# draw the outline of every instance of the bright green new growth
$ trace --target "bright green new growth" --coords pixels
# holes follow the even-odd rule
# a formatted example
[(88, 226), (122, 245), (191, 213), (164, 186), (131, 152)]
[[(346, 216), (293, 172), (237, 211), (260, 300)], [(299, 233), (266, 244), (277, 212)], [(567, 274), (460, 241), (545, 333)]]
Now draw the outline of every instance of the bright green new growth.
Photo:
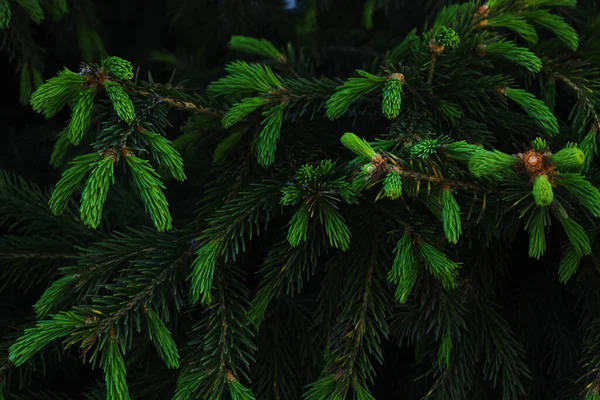
[(30, 359), (47, 345), (51, 342), (59, 338), (67, 336), (86, 326), (85, 318), (72, 312), (62, 312), (55, 315), (49, 320), (38, 321), (34, 327), (25, 329), (24, 333), (9, 349), (9, 360), (17, 366), (21, 365)]
[(11, 18), (11, 13), (10, 6), (8, 2), (8, 0), (0, 0), (0, 29), (6, 28), (10, 24)]
[(179, 152), (173, 147), (171, 142), (163, 136), (157, 133), (152, 132), (142, 129), (141, 134), (146, 140), (152, 152), (155, 159), (157, 159), (160, 164), (165, 166), (171, 173), (176, 180), (181, 182), (187, 179), (184, 173), (183, 161)]
[(107, 391), (107, 400), (130, 400), (129, 392), (126, 381), (126, 369), (121, 348), (117, 342), (116, 339), (110, 338), (106, 344), (102, 352), (100, 363), (104, 371)]
[(91, 153), (75, 157), (70, 163), (72, 166), (63, 173), (61, 178), (55, 188), (49, 201), (49, 207), (53, 214), (58, 215), (63, 213), (75, 191), (88, 173), (94, 168), (96, 162), (100, 160), (100, 155), (97, 153)]
[(546, 10), (538, 10), (534, 11), (529, 11), (524, 13), (525, 18), (536, 24), (544, 27), (551, 31), (572, 51), (576, 51), (579, 45), (579, 39), (576, 31), (561, 17), (559, 15), (553, 14)]
[(456, 287), (456, 279), (458, 275), (458, 269), (461, 265), (451, 260), (443, 253), (423, 240), (418, 246), (421, 257), (424, 263), (431, 274), (441, 281), (444, 288), (448, 289), (452, 289)]
[(287, 239), (291, 246), (294, 247), (298, 246), (302, 241), (306, 241), (307, 237), (309, 218), (309, 205), (303, 204), (296, 212), (293, 216), (290, 222), (288, 232)]
[(542, 67), (542, 61), (533, 53), (529, 49), (517, 46), (513, 41), (500, 40), (500, 41), (490, 43), (485, 45), (485, 53), (490, 56), (497, 56), (505, 58), (523, 67), (532, 72), (539, 72)]
[(398, 242), (394, 251), (396, 254), (392, 267), (388, 274), (388, 280), (392, 283), (397, 285), (395, 296), (396, 301), (402, 304), (406, 302), (419, 276), (420, 272), (419, 266), (415, 257), (413, 250), (412, 237), (408, 234), (404, 234)]
[(251, 54), (254, 54), (270, 58), (278, 62), (285, 62), (285, 57), (270, 41), (263, 39), (259, 39), (243, 36), (232, 36), (229, 45), (231, 49)]
[(104, 85), (108, 94), (113, 105), (114, 109), (119, 117), (125, 122), (130, 123), (134, 120), (136, 116), (134, 106), (129, 96), (125, 91), (122, 86), (115, 82), (107, 81)]
[(16, 0), (17, 4), (27, 13), (34, 23), (39, 24), (44, 18), (44, 12), (40, 4), (39, 0)]
[(86, 78), (65, 68), (55, 77), (51, 78), (39, 87), (32, 95), (30, 101), (31, 106), (36, 112), (44, 114), (46, 118), (50, 118), (57, 114), (62, 108), (82, 90), (82, 86), (85, 82)]
[(168, 368), (179, 368), (179, 354), (177, 346), (172, 337), (171, 333), (164, 323), (154, 311), (150, 308), (146, 308), (145, 311), (147, 316), (148, 330), (150, 339), (154, 344), (160, 356), (163, 360)]
[(93, 169), (87, 181), (82, 194), (80, 212), (82, 222), (95, 230), (100, 224), (102, 217), (102, 212), (104, 204), (106, 200), (110, 184), (114, 182), (114, 159), (110, 156), (105, 156), (93, 165)]
[(94, 97), (96, 92), (95, 88), (91, 87), (86, 89), (81, 90), (77, 96), (71, 120), (68, 127), (68, 132), (67, 136), (70, 142), (75, 145), (79, 144), (90, 126), (94, 101)]
[(591, 254), (591, 246), (590, 241), (585, 231), (582, 226), (562, 212), (557, 212), (556, 214), (568, 238), (576, 252), (583, 255), (587, 255)]
[(530, 238), (529, 243), (529, 257), (539, 259), (544, 254), (546, 250), (545, 227), (549, 222), (548, 208), (542, 207), (544, 208), (535, 208), (532, 213), (525, 227), (528, 230)]
[(50, 313), (61, 299), (70, 291), (74, 278), (72, 275), (67, 275), (53, 282), (44, 292), (40, 298), (33, 307), (38, 319), (42, 319)]
[(596, 132), (592, 131), (587, 134), (582, 141), (579, 146), (585, 155), (585, 161), (584, 163), (586, 171), (591, 167), (591, 164), (594, 157), (599, 154), (598, 147), (596, 136)]
[(561, 173), (556, 175), (554, 181), (557, 186), (561, 186), (567, 189), (571, 194), (577, 198), (581, 205), (588, 209), (593, 216), (600, 217), (600, 191), (595, 187), (582, 175), (574, 173)]
[(281, 83), (279, 79), (268, 66), (256, 64), (249, 64), (243, 61), (237, 61), (224, 68), (229, 75), (210, 84), (207, 89), (207, 93), (211, 96), (219, 96), (239, 94), (251, 94), (254, 92), (261, 92), (266, 93), (279, 87)]
[(553, 200), (553, 191), (551, 183), (546, 175), (541, 175), (534, 178), (533, 191), (532, 189), (533, 196), (537, 205), (543, 207), (547, 206), (551, 204)]
[(467, 162), (471, 159), (473, 155), (482, 150), (481, 146), (470, 144), (465, 141), (458, 141), (456, 142), (450, 143), (445, 146), (445, 150), (446, 150), (450, 157), (458, 161), (462, 161)]
[(577, 168), (583, 166), (585, 162), (585, 155), (583, 151), (578, 148), (574, 147), (569, 147), (561, 150), (550, 157), (551, 161), (560, 168)]
[(330, 245), (343, 251), (347, 251), (350, 246), (351, 233), (342, 216), (339, 212), (329, 205), (322, 204), (319, 210), (319, 215), (320, 221), (325, 227), (326, 234), (329, 240)]
[(442, 191), (442, 217), (444, 233), (448, 241), (453, 244), (457, 243), (462, 232), (460, 214), (460, 207), (450, 189), (446, 189)]
[(558, 134), (559, 130), (558, 121), (554, 115), (542, 101), (538, 99), (532, 94), (522, 89), (506, 88), (506, 95), (516, 103), (520, 105), (527, 114), (538, 123), (538, 125), (544, 129), (548, 135), (552, 136)]
[(150, 216), (154, 224), (158, 231), (169, 231), (172, 227), (172, 218), (168, 208), (168, 203), (163, 191), (165, 189), (164, 184), (160, 181), (159, 176), (151, 166), (148, 160), (143, 160), (133, 155), (127, 155), (125, 159), (131, 171), (134, 184), (138, 189), (145, 206), (146, 211)]
[(243, 385), (237, 380), (233, 380), (228, 383), (229, 391), (230, 396), (231, 394), (231, 400), (257, 400), (252, 393), (251, 389), (248, 388)]
[(454, 29), (446, 27), (447, 26), (442, 26), (440, 30), (437, 34), (435, 38), (436, 43), (443, 46), (447, 48), (454, 49), (459, 47), (460, 43), (460, 38), (458, 34)]
[(356, 135), (350, 132), (346, 132), (340, 139), (343, 145), (354, 153), (358, 155), (366, 158), (370, 160), (375, 156), (375, 152), (369, 144), (365, 140), (360, 138)]
[(426, 159), (430, 156), (437, 153), (438, 149), (441, 147), (439, 139), (424, 139), (414, 144), (410, 149), (411, 156)]
[(469, 168), (472, 174), (477, 177), (496, 174), (510, 168), (512, 168), (516, 165), (517, 159), (514, 155), (509, 155), (497, 150), (489, 151), (480, 149), (474, 153), (469, 162)]
[(263, 97), (248, 97), (250, 98), (245, 98), (240, 102), (233, 105), (228, 111), (225, 115), (222, 120), (222, 126), (225, 128), (229, 128), (236, 124), (245, 118), (250, 114), (267, 103), (267, 99)]
[(285, 108), (285, 105), (281, 104), (265, 110), (262, 114), (265, 117), (261, 123), (262, 127), (257, 144), (257, 160), (259, 164), (265, 167), (271, 166), (275, 160), (275, 155), (277, 147), (277, 143), (280, 137), (280, 132), (283, 121), (283, 116)]
[(213, 285), (213, 278), (217, 260), (220, 254), (219, 244), (215, 241), (211, 241), (201, 247), (196, 252), (196, 257), (192, 265), (190, 296), (192, 303), (197, 303), (200, 299), (202, 304), (208, 304), (212, 302), (212, 296), (210, 292)]
[(303, 184), (317, 183), (321, 180), (325, 180), (334, 169), (336, 164), (330, 160), (322, 160), (317, 166), (310, 164), (305, 164), (301, 166), (298, 170), (297, 175), (299, 181)]
[(532, 141), (532, 146), (533, 150), (540, 152), (546, 152), (548, 149), (548, 145), (545, 139), (538, 137)]
[(385, 117), (389, 119), (393, 119), (397, 118), (400, 112), (401, 106), (402, 95), (403, 85), (403, 80), (396, 76), (392, 75), (385, 83), (383, 90), (382, 111)]
[(342, 85), (337, 87), (336, 91), (326, 103), (326, 114), (329, 119), (333, 120), (338, 118), (345, 114), (348, 109), (351, 105), (362, 97), (381, 87), (386, 82), (386, 78), (373, 75), (365, 71), (357, 70), (361, 78), (348, 78)]
[(383, 187), (386, 197), (393, 200), (397, 199), (402, 196), (402, 180), (401, 176), (398, 172), (392, 171), (386, 175), (383, 183)]
[(534, 27), (531, 25), (522, 17), (509, 14), (503, 14), (487, 19), (486, 27), (496, 27), (505, 28), (511, 30), (519, 35), (524, 39), (531, 44), (536, 44), (538, 40), (538, 36)]
[(103, 70), (112, 78), (116, 79), (125, 80), (129, 80), (134, 77), (133, 68), (132, 64), (128, 61), (118, 57), (114, 56), (110, 56), (102, 61), (101, 65)]

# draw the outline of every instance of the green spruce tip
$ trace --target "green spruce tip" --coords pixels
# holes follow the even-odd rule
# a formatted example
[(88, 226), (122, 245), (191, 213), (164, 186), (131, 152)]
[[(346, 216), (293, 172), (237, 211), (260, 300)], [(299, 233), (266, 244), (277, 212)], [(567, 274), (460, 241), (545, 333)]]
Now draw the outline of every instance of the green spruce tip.
[(199, 301), (203, 304), (209, 304), (213, 301), (211, 290), (213, 286), (214, 272), (222, 249), (216, 241), (212, 240), (200, 247), (196, 252), (196, 257), (192, 264), (192, 271), (190, 275), (191, 282), (190, 299), (193, 305)]
[(117, 79), (124, 80), (130, 80), (134, 77), (133, 68), (132, 64), (128, 61), (118, 57), (110, 56), (102, 61), (101, 65), (103, 70), (110, 76)]
[(472, 174), (477, 177), (496, 174), (510, 168), (512, 168), (516, 165), (517, 159), (514, 155), (509, 155), (496, 150), (490, 151), (481, 149), (473, 154), (469, 163), (469, 168)]
[(149, 338), (154, 344), (160, 357), (163, 359), (168, 368), (176, 369), (179, 368), (179, 358), (180, 358), (177, 346), (174, 341), (171, 333), (162, 320), (152, 309), (147, 307), (145, 311), (147, 318)]
[(465, 141), (458, 141), (456, 142), (450, 143), (445, 146), (445, 150), (452, 159), (459, 161), (464, 161), (468, 162), (474, 154), (483, 149), (479, 146), (470, 144)]
[(128, 123), (132, 123), (136, 116), (134, 106), (130, 98), (123, 88), (118, 83), (110, 81), (106, 81), (104, 85), (107, 92), (115, 110), (120, 119)]
[(343, 145), (354, 153), (370, 160), (372, 160), (375, 155), (375, 152), (369, 144), (365, 140), (360, 138), (353, 133), (347, 132), (342, 136), (340, 140)]
[(391, 120), (397, 118), (400, 112), (401, 106), (401, 100), (404, 76), (400, 74), (392, 74), (385, 83), (383, 90), (382, 111), (385, 117)]
[(444, 189), (442, 193), (442, 218), (444, 233), (449, 243), (456, 244), (462, 232), (462, 229), (460, 215), (460, 207), (453, 194), (451, 189)]
[(308, 204), (304, 203), (296, 212), (293, 216), (291, 220), (289, 225), (287, 239), (291, 246), (295, 247), (299, 246), (301, 242), (307, 240), (308, 227), (310, 214), (309, 211), (310, 208)]
[(550, 158), (553, 163), (560, 168), (577, 168), (583, 166), (585, 162), (585, 155), (583, 151), (578, 148), (574, 147), (569, 147), (559, 151), (551, 156)]
[(232, 36), (229, 43), (229, 47), (233, 50), (240, 51), (245, 53), (254, 54), (270, 58), (275, 61), (282, 63), (286, 62), (286, 57), (275, 47), (273, 43), (265, 39), (259, 39), (243, 36)]
[(82, 88), (86, 81), (85, 77), (69, 70), (65, 68), (55, 77), (51, 78), (37, 88), (31, 96), (30, 101), (31, 106), (36, 112), (44, 114), (45, 118), (50, 118), (57, 114), (66, 105), (81, 92)]
[(33, 307), (38, 319), (41, 319), (50, 313), (66, 294), (68, 294), (75, 280), (73, 275), (67, 275), (55, 281), (47, 288)]
[(108, 155), (96, 162), (83, 190), (80, 210), (81, 222), (95, 230), (100, 224), (102, 217), (102, 210), (107, 197), (110, 184), (114, 182), (114, 166), (115, 160), (112, 156)]
[(130, 400), (129, 392), (126, 380), (126, 375), (127, 377), (125, 362), (123, 357), (121, 347), (114, 338), (109, 338), (102, 351), (100, 363), (104, 371), (107, 391), (107, 400)]
[(397, 199), (402, 196), (402, 181), (401, 176), (398, 172), (392, 171), (386, 175), (383, 183), (383, 187), (386, 197), (393, 200)]
[(93, 168), (96, 162), (100, 160), (100, 155), (96, 152), (88, 154), (80, 155), (71, 161), (71, 167), (64, 171), (61, 178), (57, 184), (49, 200), (48, 204), (51, 211), (54, 215), (61, 215), (67, 207), (71, 198), (85, 177)]
[(552, 112), (542, 101), (538, 99), (532, 94), (522, 89), (514, 88), (507, 88), (498, 90), (519, 105), (549, 136), (553, 136), (559, 133), (559, 127), (557, 119)]
[(153, 222), (157, 230), (161, 232), (168, 231), (172, 228), (172, 218), (169, 209), (169, 204), (163, 192), (164, 184), (160, 181), (159, 176), (149, 163), (149, 161), (141, 159), (132, 154), (127, 154), (125, 158), (127, 163), (130, 168), (135, 186), (138, 188), (146, 210)]
[(12, 17), (11, 12), (10, 5), (7, 0), (0, 0), (0, 29), (7, 28), (9, 25)]
[(447, 48), (453, 49), (457, 48), (460, 44), (460, 38), (458, 34), (454, 29), (446, 27), (447, 26), (442, 26), (440, 30), (437, 34), (435, 38), (436, 44), (443, 46)]
[(553, 189), (551, 183), (546, 175), (541, 175), (534, 178), (533, 191), (532, 191), (535, 202), (538, 206), (544, 207), (550, 205), (553, 200)]
[(90, 126), (96, 89), (92, 87), (92, 88), (83, 89), (77, 96), (71, 120), (68, 127), (68, 132), (67, 136), (70, 142), (75, 145), (79, 144)]

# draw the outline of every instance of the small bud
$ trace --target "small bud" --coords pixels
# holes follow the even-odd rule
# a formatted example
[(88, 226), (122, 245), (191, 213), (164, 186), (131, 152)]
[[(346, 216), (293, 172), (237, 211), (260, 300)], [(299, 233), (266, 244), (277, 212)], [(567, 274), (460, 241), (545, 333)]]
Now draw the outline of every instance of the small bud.
[(575, 168), (580, 167), (584, 164), (585, 160), (585, 154), (579, 148), (573, 147), (563, 149), (556, 153), (551, 156), (551, 160), (554, 164), (560, 168)]
[(456, 31), (451, 28), (443, 26), (438, 33), (435, 38), (436, 43), (442, 46), (447, 47), (453, 49), (458, 47), (460, 43), (460, 38)]
[(383, 183), (383, 187), (385, 195), (390, 199), (394, 200), (399, 198), (402, 194), (402, 181), (401, 177), (399, 173), (394, 171), (390, 171), (386, 176)]
[(382, 111), (386, 118), (391, 119), (395, 119), (399, 115), (401, 106), (401, 100), (404, 78), (403, 74), (392, 74), (385, 83), (383, 90)]
[(364, 164), (361, 170), (363, 174), (369, 175), (373, 173), (376, 169), (376, 168), (374, 165), (370, 164)]
[(354, 153), (358, 155), (362, 156), (370, 160), (375, 156), (375, 152), (369, 144), (365, 140), (360, 138), (356, 135), (352, 133), (348, 132), (342, 136), (341, 141), (343, 145)]
[(553, 199), (553, 191), (552, 186), (548, 179), (547, 175), (541, 175), (536, 177), (535, 178), (533, 188), (533, 196), (537, 205), (542, 207), (547, 206), (552, 203)]
[(126, 60), (122, 59), (118, 57), (111, 56), (102, 61), (102, 67), (105, 72), (115, 78), (123, 80), (129, 80), (134, 77), (133, 68), (130, 62)]

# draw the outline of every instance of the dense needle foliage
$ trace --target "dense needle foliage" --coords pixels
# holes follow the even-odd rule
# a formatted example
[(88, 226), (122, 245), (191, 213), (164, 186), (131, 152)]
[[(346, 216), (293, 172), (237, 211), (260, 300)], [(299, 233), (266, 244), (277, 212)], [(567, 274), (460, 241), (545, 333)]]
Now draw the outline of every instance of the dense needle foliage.
[[(236, 400), (451, 399), (600, 399), (600, 218), (600, 171), (598, 167), (600, 124), (600, 6), (589, 0), (500, 0), (410, 4), (393, 0), (301, 1), (290, 11), (280, 1), (175, 1), (155, 7), (170, 17), (165, 34), (181, 39), (175, 50), (159, 49), (150, 54), (157, 75), (139, 73), (139, 50), (122, 47), (119, 57), (106, 52), (93, 2), (60, 0), (0, 0), (0, 46), (20, 73), (19, 100), (48, 120), (39, 123), (57, 130), (46, 156), (58, 174), (51, 187), (19, 175), (19, 171), (0, 170), (0, 319), (0, 399), (232, 399)], [(43, 53), (30, 25), (42, 31), (66, 21), (76, 22), (81, 61), (45, 73)], [(210, 61), (193, 46), (198, 36), (205, 52), (227, 43)], [(179, 68), (170, 78), (158, 79), (173, 67)]]

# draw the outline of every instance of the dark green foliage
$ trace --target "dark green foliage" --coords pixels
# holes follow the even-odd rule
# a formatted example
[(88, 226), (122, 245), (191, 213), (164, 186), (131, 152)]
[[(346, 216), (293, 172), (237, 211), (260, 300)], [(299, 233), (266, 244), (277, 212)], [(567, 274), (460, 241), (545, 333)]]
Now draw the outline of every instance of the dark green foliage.
[[(8, 110), (7, 146), (0, 146), (1, 167), (49, 184), (46, 190), (13, 173), (0, 171), (0, 399), (179, 400), (327, 400), (592, 399), (598, 397), (600, 320), (598, 263), (600, 202), (598, 157), (600, 98), (600, 8), (590, 0), (491, 0), (484, 2), (298, 1), (294, 9), (284, 10), (281, 1), (175, 1), (152, 4), (108, 1), (96, 6), (90, 0), (0, 0), (0, 48), (14, 77), (13, 99), (30, 100), (32, 107), (14, 106), (30, 120), (14, 124)], [(116, 13), (134, 23), (122, 25), (110, 20)], [(66, 46), (51, 46), (56, 37)]]

